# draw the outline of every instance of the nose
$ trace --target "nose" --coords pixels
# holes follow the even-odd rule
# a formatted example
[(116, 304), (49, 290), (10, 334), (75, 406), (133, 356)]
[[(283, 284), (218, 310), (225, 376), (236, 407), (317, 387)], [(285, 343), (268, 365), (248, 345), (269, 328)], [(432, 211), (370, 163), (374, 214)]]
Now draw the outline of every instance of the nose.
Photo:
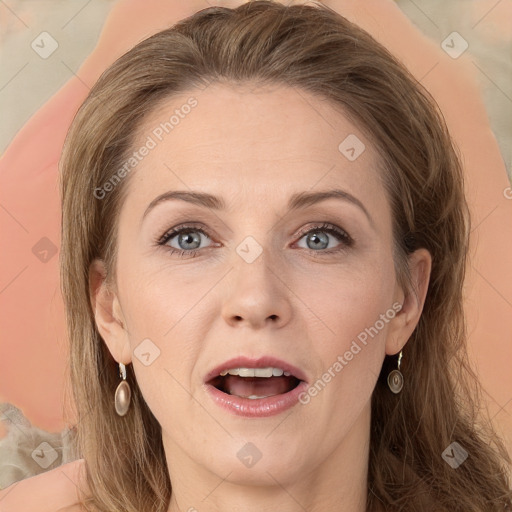
[(281, 328), (289, 322), (292, 314), (292, 306), (289, 298), (293, 294), (286, 283), (286, 275), (274, 265), (269, 264), (265, 257), (265, 251), (260, 255), (253, 263), (248, 263), (241, 258), (235, 262), (234, 267), (230, 273), (230, 279), (225, 284), (225, 293), (222, 308), (222, 315), (224, 319), (230, 326), (237, 327), (248, 326), (253, 329), (261, 329), (269, 325), (275, 328)]

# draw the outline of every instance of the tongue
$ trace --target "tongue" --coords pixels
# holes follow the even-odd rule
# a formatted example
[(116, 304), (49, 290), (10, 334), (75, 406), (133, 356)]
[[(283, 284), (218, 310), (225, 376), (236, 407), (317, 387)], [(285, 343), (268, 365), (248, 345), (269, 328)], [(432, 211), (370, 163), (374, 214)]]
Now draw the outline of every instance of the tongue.
[(230, 375), (226, 375), (224, 379), (224, 392), (242, 397), (248, 397), (253, 396), (262, 397), (271, 396), (288, 392), (294, 387), (293, 382), (296, 380), (292, 377), (271, 377), (267, 378), (263, 377), (242, 377)]

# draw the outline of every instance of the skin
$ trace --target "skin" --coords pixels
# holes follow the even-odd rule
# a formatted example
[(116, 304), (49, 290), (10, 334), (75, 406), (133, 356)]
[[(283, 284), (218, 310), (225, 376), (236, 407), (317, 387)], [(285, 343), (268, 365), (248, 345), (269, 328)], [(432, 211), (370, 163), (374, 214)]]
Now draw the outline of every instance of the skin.
[[(325, 102), (305, 92), (282, 87), (260, 89), (212, 84), (203, 91), (195, 90), (167, 99), (145, 118), (134, 149), (138, 149), (157, 126), (193, 96), (199, 103), (136, 167), (129, 178), (128, 193), (120, 213), (116, 284), (109, 289), (105, 280), (105, 267), (99, 259), (90, 266), (91, 298), (99, 331), (115, 360), (132, 365), (142, 393), (161, 426), (173, 493), (169, 512), (186, 511), (337, 511), (364, 512), (366, 499), (371, 396), (385, 355), (398, 353), (410, 337), (420, 317), (430, 275), (431, 257), (423, 248), (409, 258), (416, 295), (398, 286), (392, 259), (391, 211), (375, 165), (379, 158), (372, 145), (351, 122)], [(253, 358), (268, 353), (302, 368), (312, 384), (349, 349), (358, 334), (371, 326), (397, 302), (402, 308), (307, 405), (299, 404), (281, 414), (265, 418), (241, 418), (223, 410), (209, 398), (202, 386), (206, 373), (228, 359), (243, 354)], [(148, 203), (164, 192), (177, 189), (207, 192), (225, 199), (227, 211), (218, 211), (176, 200), (159, 203), (140, 224)], [(362, 201), (372, 221), (353, 203), (333, 198), (290, 213), (286, 207), (289, 197), (296, 192), (325, 190), (340, 187)], [(169, 252), (171, 244), (175, 249), (190, 250), (176, 235), (164, 247), (154, 244), (164, 233), (187, 222), (197, 224), (208, 234), (190, 233), (202, 240), (197, 257), (180, 257)], [(318, 247), (306, 232), (325, 222), (338, 226), (356, 240), (350, 248), (328, 232), (320, 232), (330, 245)], [(367, 148), (354, 162), (344, 157), (337, 148), (347, 134), (355, 134)], [(235, 250), (248, 235), (254, 238), (264, 251), (249, 264)], [(146, 337), (161, 351), (158, 357), (146, 367), (133, 352)], [(236, 454), (249, 441), (262, 453), (261, 459), (248, 469)], [(341, 251), (321, 255), (332, 248)]]

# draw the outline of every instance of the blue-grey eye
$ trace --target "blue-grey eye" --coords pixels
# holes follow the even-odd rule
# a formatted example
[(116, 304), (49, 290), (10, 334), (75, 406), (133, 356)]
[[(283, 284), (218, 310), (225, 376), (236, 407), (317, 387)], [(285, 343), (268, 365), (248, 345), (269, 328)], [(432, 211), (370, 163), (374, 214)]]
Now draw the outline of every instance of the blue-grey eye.
[(304, 238), (306, 238), (306, 247), (300, 245), (298, 246), (315, 251), (322, 251), (325, 249), (332, 249), (333, 246), (329, 247), (329, 234), (333, 238), (338, 240), (343, 246), (351, 246), (352, 240), (346, 232), (328, 224), (324, 226), (318, 226), (311, 229), (303, 234), (299, 242)]
[[(183, 233), (179, 234), (177, 238), (180, 248), (187, 249), (196, 249), (200, 246), (201, 242), (201, 235), (197, 232), (190, 232), (188, 233)], [(181, 245), (183, 242), (183, 246)]]
[[(325, 233), (319, 231), (315, 231), (307, 235), (306, 236), (308, 247), (312, 249), (324, 249), (328, 247), (329, 243), (329, 236)], [(311, 245), (308, 243), (311, 242)]]
[[(167, 245), (172, 248), (182, 250), (193, 251), (199, 248), (201, 244), (201, 237), (210, 238), (201, 229), (195, 228), (182, 228), (166, 234), (162, 241), (162, 245)], [(178, 246), (177, 246), (172, 243), (175, 239)]]

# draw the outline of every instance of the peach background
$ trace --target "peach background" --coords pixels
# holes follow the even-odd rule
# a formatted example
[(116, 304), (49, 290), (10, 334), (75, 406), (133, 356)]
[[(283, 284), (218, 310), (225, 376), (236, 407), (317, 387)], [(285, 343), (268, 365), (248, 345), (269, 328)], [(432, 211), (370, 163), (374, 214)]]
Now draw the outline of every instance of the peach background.
[[(63, 411), (67, 349), (63, 310), (58, 281), (58, 248), (60, 244), (60, 203), (57, 181), (57, 166), (65, 135), (75, 112), (102, 71), (119, 56), (141, 39), (208, 5), (205, 1), (173, 2), (166, 0), (120, 0), (113, 8), (106, 22), (98, 45), (73, 78), (63, 87), (31, 118), (17, 135), (0, 161), (0, 231), (3, 244), (3, 262), (0, 269), (1, 353), (0, 400), (15, 404), (34, 425), (52, 432), (62, 430), (72, 419), (64, 420)], [(388, 0), (351, 0), (324, 2), (367, 30), (403, 61), (439, 103), (454, 138), (462, 153), (467, 177), (467, 193), (473, 217), (472, 258), (466, 285), (470, 352), (483, 384), (491, 415), (512, 451), (512, 323), (512, 191), (496, 140), (491, 130), (475, 77), (475, 69), (464, 54), (455, 61), (445, 54), (437, 42), (430, 41), (415, 28), (394, 3)], [(511, 14), (510, 3), (504, 3), (491, 14), (497, 26)], [(56, 252), (46, 263), (34, 247)], [(244, 2), (217, 2), (228, 7)]]

